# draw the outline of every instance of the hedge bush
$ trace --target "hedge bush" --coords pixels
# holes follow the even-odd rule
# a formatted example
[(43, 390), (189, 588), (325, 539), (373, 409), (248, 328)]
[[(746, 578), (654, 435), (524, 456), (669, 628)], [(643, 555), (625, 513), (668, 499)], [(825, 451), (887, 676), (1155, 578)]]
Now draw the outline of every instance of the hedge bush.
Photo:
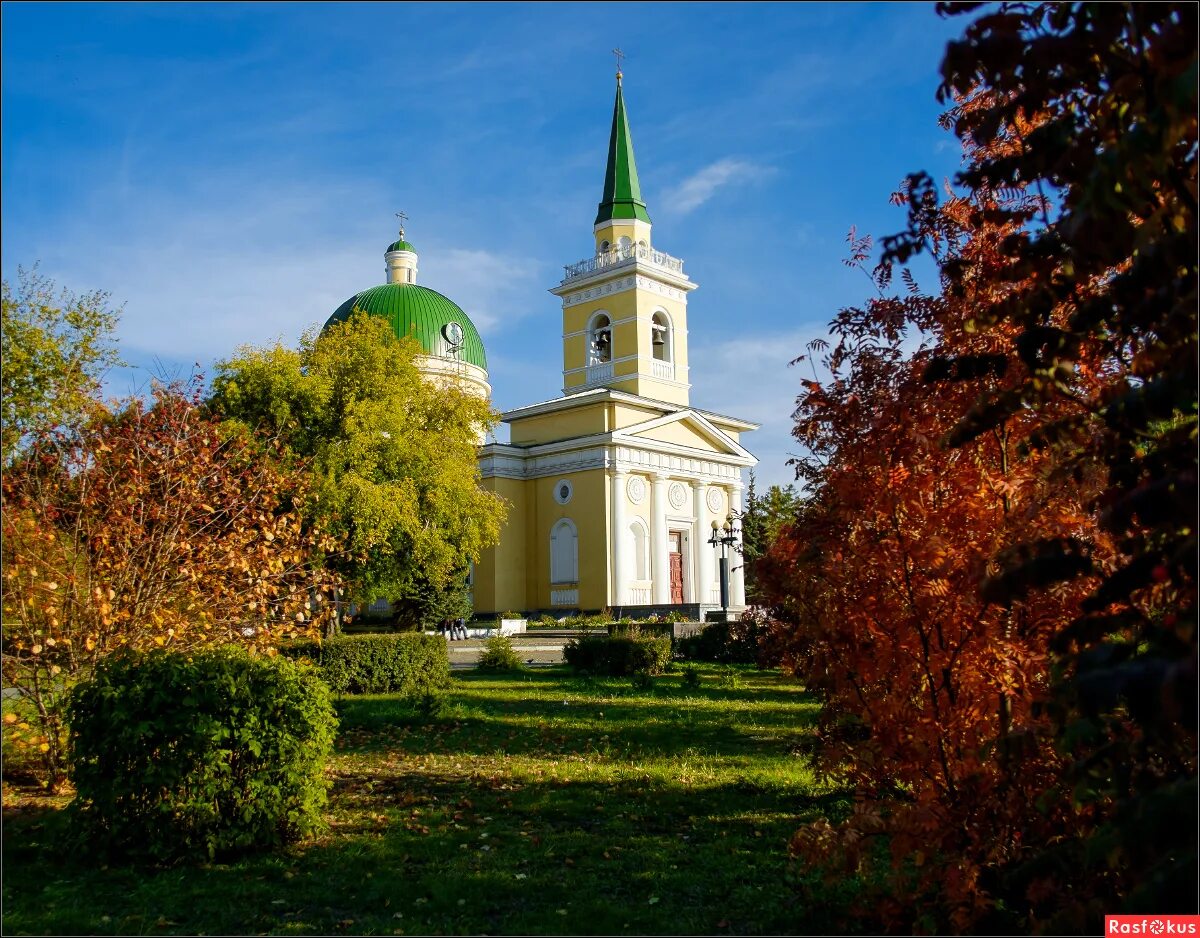
[(320, 642), (312, 641), (295, 642), (279, 649), (289, 657), (309, 659), (317, 665), (322, 676), (336, 694), (394, 693), (413, 698), (443, 692), (451, 680), (447, 643), (441, 635), (417, 633), (392, 634), (340, 635)]
[(761, 659), (763, 650), (760, 646), (766, 630), (764, 625), (748, 616), (733, 622), (716, 622), (708, 624), (697, 634), (681, 638), (678, 643), (678, 650), (684, 659), (721, 663), (757, 664), (767, 666)]
[(121, 654), (101, 663), (91, 679), (73, 690), (69, 705), (71, 778), (78, 793), (71, 806), (71, 826), (81, 847), (105, 855), (147, 856), (157, 861), (214, 856), (228, 851), (276, 847), (320, 830), (327, 791), (324, 769), (338, 724), (327, 687), (312, 667), (280, 658), (255, 657), (237, 647), (188, 654), (160, 651), (142, 655)]
[(618, 676), (640, 673), (657, 674), (663, 672), (671, 662), (671, 640), (664, 637), (629, 637), (583, 636), (564, 645), (564, 660), (577, 672)]

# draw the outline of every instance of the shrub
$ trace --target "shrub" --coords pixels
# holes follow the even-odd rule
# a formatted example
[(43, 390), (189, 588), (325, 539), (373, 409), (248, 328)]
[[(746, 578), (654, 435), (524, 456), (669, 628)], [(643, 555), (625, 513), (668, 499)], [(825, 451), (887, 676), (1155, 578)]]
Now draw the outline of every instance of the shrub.
[(642, 672), (653, 674), (663, 673), (671, 661), (671, 641), (667, 638), (583, 636), (568, 643), (564, 648), (564, 659), (575, 671), (614, 676), (622, 676)]
[(312, 666), (275, 657), (252, 656), (243, 649), (227, 647), (190, 654), (156, 651), (144, 655), (125, 653), (101, 662), (93, 677), (73, 690), (69, 705), (72, 780), (79, 794), (71, 806), (71, 825), (79, 843), (104, 855), (134, 854), (162, 860), (212, 856), (228, 851), (280, 846), (320, 829), (328, 784), (322, 772), (334, 738), (337, 721), (327, 688)]
[(511, 672), (522, 671), (525, 667), (508, 636), (497, 634), (488, 639), (477, 663), (477, 668), (482, 671), (491, 672)]
[(700, 675), (697, 669), (691, 666), (688, 666), (683, 669), (681, 680), (681, 688), (688, 690), (695, 690), (699, 689), (701, 684)]
[(686, 659), (723, 663), (756, 664), (760, 667), (768, 667), (777, 662), (766, 660), (774, 655), (769, 655), (764, 640), (768, 630), (767, 620), (748, 613), (735, 622), (716, 622), (708, 624), (697, 634), (679, 639), (678, 647), (682, 657)]
[(314, 641), (295, 642), (279, 649), (289, 657), (311, 659), (318, 667), (322, 676), (336, 694), (394, 693), (413, 698), (429, 693), (441, 693), (449, 684), (449, 661), (446, 640), (439, 635), (415, 633), (344, 635), (318, 642)]

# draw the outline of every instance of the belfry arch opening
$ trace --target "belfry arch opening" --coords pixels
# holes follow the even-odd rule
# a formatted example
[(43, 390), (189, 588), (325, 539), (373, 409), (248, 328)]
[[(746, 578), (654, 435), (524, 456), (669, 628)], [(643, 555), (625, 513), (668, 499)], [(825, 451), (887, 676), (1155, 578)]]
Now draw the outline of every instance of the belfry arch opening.
[(651, 343), (653, 358), (659, 361), (668, 362), (673, 361), (673, 341), (672, 330), (669, 318), (662, 312), (655, 312), (651, 320)]
[(598, 313), (591, 321), (588, 331), (589, 364), (593, 365), (611, 362), (612, 358), (612, 334), (611, 321), (605, 313)]

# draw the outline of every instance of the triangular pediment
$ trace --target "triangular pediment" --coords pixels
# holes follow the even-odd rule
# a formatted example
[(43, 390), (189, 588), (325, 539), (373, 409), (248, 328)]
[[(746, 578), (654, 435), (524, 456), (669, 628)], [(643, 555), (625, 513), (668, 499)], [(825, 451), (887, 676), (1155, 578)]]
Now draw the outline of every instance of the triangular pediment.
[(647, 442), (651, 441), (678, 446), (698, 451), (753, 459), (752, 455), (700, 413), (689, 410), (682, 410), (623, 428), (612, 433), (613, 442), (622, 440)]

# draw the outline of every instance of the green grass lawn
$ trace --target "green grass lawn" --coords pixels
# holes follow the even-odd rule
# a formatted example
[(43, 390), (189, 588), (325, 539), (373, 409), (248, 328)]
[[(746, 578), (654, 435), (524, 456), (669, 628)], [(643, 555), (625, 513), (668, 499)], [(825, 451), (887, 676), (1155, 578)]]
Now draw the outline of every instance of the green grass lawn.
[(832, 892), (791, 868), (786, 843), (801, 821), (847, 811), (846, 795), (817, 782), (805, 754), (816, 706), (796, 683), (777, 674), (701, 665), (701, 689), (686, 691), (678, 674), (657, 677), (651, 689), (636, 690), (628, 679), (580, 680), (561, 668), (509, 677), (457, 673), (443, 713), (426, 718), (389, 696), (350, 698), (340, 703), (341, 731), (332, 763), (328, 835), (279, 855), (256, 855), (218, 864), (169, 868), (97, 867), (55, 848), (62, 826), (62, 800), (32, 799), (6, 788), (3, 892), (5, 933), (237, 934), (670, 933), (734, 934), (842, 931), (851, 924), (843, 912), (855, 896), (852, 880)]

